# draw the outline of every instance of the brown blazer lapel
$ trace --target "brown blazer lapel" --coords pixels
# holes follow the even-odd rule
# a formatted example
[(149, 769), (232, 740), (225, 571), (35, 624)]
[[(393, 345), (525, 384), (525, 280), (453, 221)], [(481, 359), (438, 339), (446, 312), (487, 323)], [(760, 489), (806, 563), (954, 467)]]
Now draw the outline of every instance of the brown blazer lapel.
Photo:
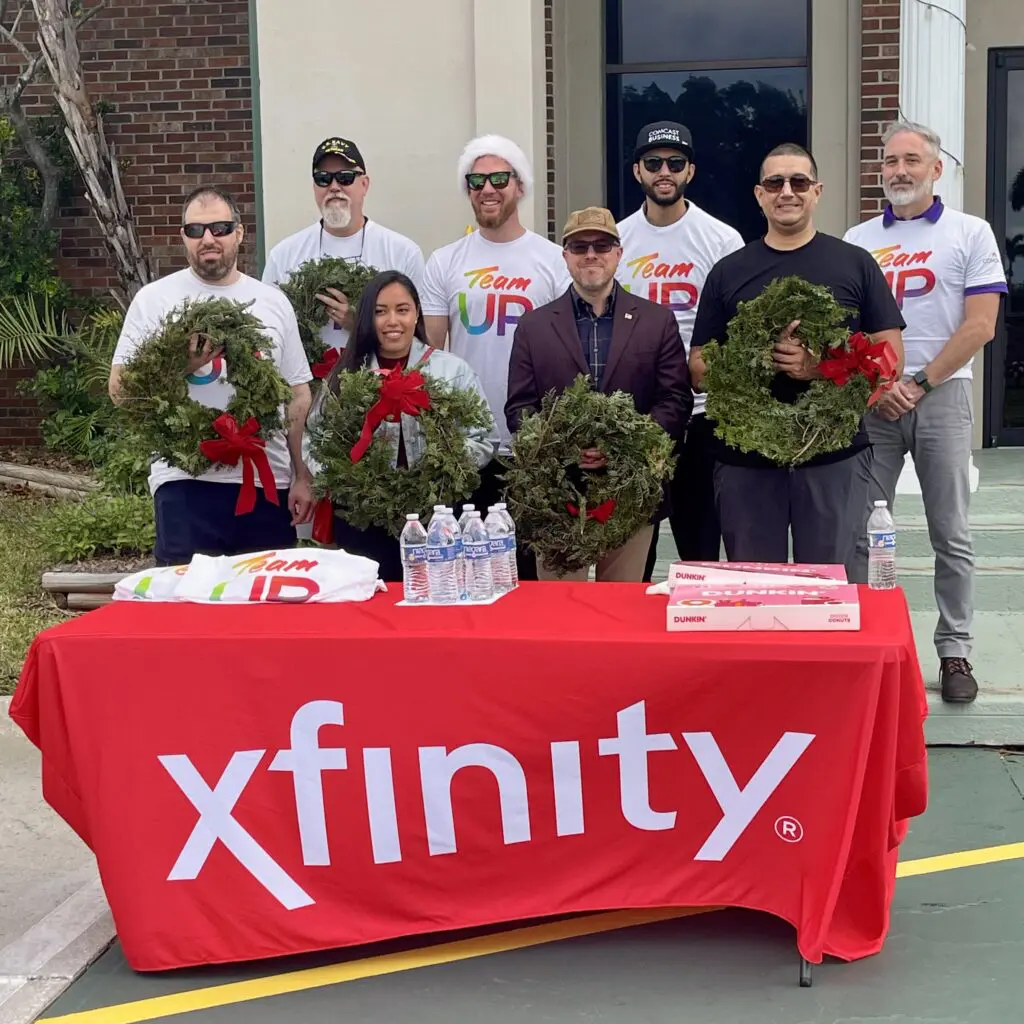
[(584, 356), (577, 328), (571, 296), (568, 291), (553, 303), (551, 309), (551, 316), (554, 332), (562, 343), (566, 346), (580, 371), (589, 376), (590, 368)]
[(638, 317), (637, 304), (629, 292), (616, 284), (615, 310), (611, 345), (603, 379), (603, 391), (610, 391), (609, 386), (619, 362), (627, 350), (632, 332)]

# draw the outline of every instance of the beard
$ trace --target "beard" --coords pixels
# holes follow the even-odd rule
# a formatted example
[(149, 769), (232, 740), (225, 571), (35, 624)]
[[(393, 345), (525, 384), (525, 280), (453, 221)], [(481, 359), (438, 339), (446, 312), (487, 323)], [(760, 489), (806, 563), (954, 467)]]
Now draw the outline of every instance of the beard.
[(343, 200), (326, 200), (321, 210), (323, 220), (326, 227), (336, 230), (343, 230), (349, 226), (352, 217), (350, 202)]
[(474, 212), (477, 223), (481, 228), (496, 229), (502, 227), (512, 216), (516, 209), (516, 202), (503, 196), (501, 205), (495, 209), (486, 210), (474, 203)]
[(655, 189), (653, 183), (641, 182), (641, 186), (644, 193), (647, 198), (656, 205), (664, 207), (668, 207), (676, 204), (684, 195), (686, 184), (682, 183), (676, 186), (672, 195), (663, 195), (658, 193)]
[(918, 201), (925, 197), (928, 192), (928, 183), (915, 184), (911, 182), (893, 182), (883, 183), (883, 190), (885, 197), (892, 206), (896, 207), (909, 205)]
[(201, 259), (204, 254), (215, 250), (209, 249), (193, 252), (189, 249), (187, 256), (189, 264), (194, 273), (204, 281), (213, 282), (221, 281), (233, 271), (236, 265), (238, 249), (237, 242), (229, 245), (225, 245), (219, 249), (220, 255), (216, 261), (211, 262)]

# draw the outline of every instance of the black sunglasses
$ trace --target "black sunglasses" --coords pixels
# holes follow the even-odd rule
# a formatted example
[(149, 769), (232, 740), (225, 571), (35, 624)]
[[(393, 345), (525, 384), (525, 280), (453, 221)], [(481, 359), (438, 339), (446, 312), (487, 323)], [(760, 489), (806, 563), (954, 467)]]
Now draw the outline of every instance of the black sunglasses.
[(215, 237), (222, 237), (232, 234), (238, 226), (238, 222), (232, 220), (228, 221), (218, 221), (206, 223), (195, 222), (183, 224), (183, 229), (185, 236), (191, 239), (199, 239), (203, 238), (207, 230)]
[(464, 176), (470, 191), (481, 191), (488, 181), (496, 189), (501, 190), (507, 187), (511, 179), (517, 175), (511, 171), (498, 171), (487, 173), (469, 173)]
[(799, 194), (805, 193), (818, 182), (806, 175), (798, 174), (788, 177), (781, 175), (774, 175), (761, 180), (760, 185), (765, 191), (772, 194), (780, 193), (788, 182), (793, 192)]
[(344, 170), (334, 171), (314, 170), (312, 176), (316, 185), (322, 188), (329, 187), (333, 180), (342, 186), (348, 186), (352, 185), (361, 172), (354, 170)]
[(607, 254), (617, 247), (619, 243), (610, 238), (593, 241), (588, 241), (580, 240), (565, 242), (565, 249), (574, 255), (586, 255), (588, 251), (592, 248), (596, 254)]
[(661, 169), (662, 165), (667, 163), (670, 173), (676, 174), (684, 171), (688, 163), (688, 158), (684, 156), (675, 156), (666, 158), (657, 156), (649, 156), (643, 158), (643, 164), (647, 171), (651, 173), (656, 173)]

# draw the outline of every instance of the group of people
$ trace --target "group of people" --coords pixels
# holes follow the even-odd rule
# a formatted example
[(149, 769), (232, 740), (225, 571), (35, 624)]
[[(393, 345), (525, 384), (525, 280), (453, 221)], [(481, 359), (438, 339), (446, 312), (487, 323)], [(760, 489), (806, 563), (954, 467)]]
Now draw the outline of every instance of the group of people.
[[(978, 689), (970, 666), (973, 558), (968, 520), (972, 357), (993, 335), (1006, 277), (993, 232), (985, 221), (943, 206), (933, 187), (943, 171), (939, 138), (922, 124), (896, 123), (885, 132), (882, 173), (887, 209), (839, 239), (816, 230), (813, 217), (824, 187), (810, 152), (787, 142), (767, 153), (752, 189), (766, 221), (764, 236), (750, 242), (685, 197), (698, 165), (694, 141), (685, 125), (663, 120), (643, 127), (635, 145), (632, 170), (645, 195), (642, 207), (618, 223), (607, 209), (589, 206), (571, 214), (557, 244), (522, 226), (518, 209), (533, 187), (532, 165), (515, 142), (494, 134), (471, 140), (458, 161), (458, 184), (471, 204), (476, 228), (424, 259), (416, 243), (366, 216), (370, 180), (365, 159), (355, 143), (335, 136), (317, 146), (311, 166), (317, 222), (278, 243), (269, 253), (262, 283), (238, 271), (237, 258), (244, 231), (233, 199), (215, 187), (198, 188), (185, 200), (182, 233), (189, 267), (142, 288), (129, 308), (111, 372), (110, 395), (117, 402), (120, 368), (165, 315), (187, 298), (218, 296), (248, 302), (272, 341), (275, 362), (292, 389), (284, 433), (266, 440), (281, 504), (260, 500), (248, 516), (233, 515), (242, 469), (216, 465), (196, 479), (162, 463), (152, 467), (159, 562), (186, 562), (194, 552), (228, 553), (293, 544), (296, 528), (313, 516), (312, 477), (302, 442), (310, 411), (309, 369), (289, 302), (277, 286), (306, 261), (332, 255), (378, 268), (355, 310), (336, 288), (319, 295), (330, 319), (322, 338), (343, 354), (323, 389), (329, 393), (342, 369), (410, 367), (483, 394), (496, 421), (492, 436), (466, 437), (481, 474), (480, 488), (467, 500), (484, 509), (501, 499), (503, 466), (521, 418), (583, 373), (603, 392), (624, 391), (676, 441), (677, 468), (656, 519), (595, 567), (598, 580), (649, 580), (654, 568), (659, 520), (668, 519), (680, 558), (714, 562), (723, 544), (729, 560), (778, 562), (795, 561), (845, 564), (852, 581), (866, 580), (865, 524), (874, 499), (892, 503), (906, 451), (914, 455), (936, 558), (937, 647), (944, 700), (973, 701)], [(791, 469), (730, 447), (718, 438), (704, 411), (702, 348), (712, 340), (723, 343), (739, 303), (754, 298), (773, 280), (793, 275), (828, 288), (850, 316), (847, 326), (893, 346), (900, 379), (871, 410), (848, 448)], [(774, 341), (774, 398), (792, 403), (821, 373), (794, 320)], [(196, 336), (188, 369), (189, 395), (206, 406), (224, 409), (232, 393), (221, 354)], [(335, 537), (343, 548), (375, 557), (385, 578), (401, 578), (397, 542), (383, 531), (357, 530), (338, 519)], [(394, 465), (415, 465), (424, 445), (414, 416), (378, 428), (390, 441)], [(520, 544), (520, 579), (553, 578)], [(590, 446), (579, 452), (580, 470), (601, 470), (605, 454)]]

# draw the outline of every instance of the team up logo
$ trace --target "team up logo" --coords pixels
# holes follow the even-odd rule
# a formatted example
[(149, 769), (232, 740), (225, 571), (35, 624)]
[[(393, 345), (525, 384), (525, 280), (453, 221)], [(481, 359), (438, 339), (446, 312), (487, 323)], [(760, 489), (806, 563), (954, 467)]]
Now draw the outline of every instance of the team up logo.
[(222, 356), (217, 356), (207, 365), (211, 368), (204, 374), (197, 373), (188, 375), (186, 379), (189, 384), (198, 385), (207, 385), (215, 382), (220, 378), (224, 371), (224, 361)]
[[(487, 333), (495, 327), (497, 336), (503, 337), (517, 325), (522, 315), (533, 309), (533, 304), (525, 293), (531, 285), (531, 278), (510, 276), (501, 273), (499, 265), (467, 270), (464, 275), (468, 282), (468, 291), (460, 291), (457, 298), (461, 323), (469, 335), (479, 335)], [(473, 300), (486, 292), (485, 306), (482, 320), (475, 324), (471, 322), (470, 305), (478, 305)]]
[(871, 254), (884, 272), (886, 281), (893, 293), (901, 310), (905, 299), (922, 297), (929, 294), (935, 288), (936, 280), (934, 272), (926, 266), (932, 255), (932, 251), (904, 252), (901, 245), (896, 244), (877, 249), (871, 250)]
[[(247, 558), (232, 564), (236, 579), (247, 574), (253, 577), (252, 585), (247, 600), (253, 602), (303, 603), (320, 593), (319, 584), (307, 575), (294, 575), (298, 573), (311, 573), (320, 563), (315, 559), (283, 559), (277, 557), (274, 551)], [(220, 601), (231, 580), (223, 580), (215, 585), (210, 596), (211, 601)]]
[(628, 260), (625, 266), (632, 272), (630, 280), (622, 285), (625, 290), (642, 294), (643, 284), (647, 284), (646, 298), (667, 308), (674, 313), (687, 311), (695, 308), (698, 302), (698, 290), (695, 285), (684, 279), (689, 277), (694, 267), (693, 263), (682, 262), (671, 264), (665, 261), (659, 261), (659, 253), (655, 252)]

